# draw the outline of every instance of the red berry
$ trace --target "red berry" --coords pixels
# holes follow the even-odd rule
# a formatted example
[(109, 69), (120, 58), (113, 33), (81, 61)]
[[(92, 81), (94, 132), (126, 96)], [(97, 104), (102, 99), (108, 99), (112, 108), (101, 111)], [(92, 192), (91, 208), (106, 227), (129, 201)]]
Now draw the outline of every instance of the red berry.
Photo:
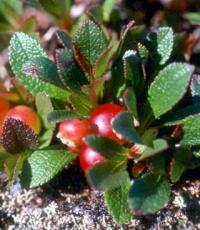
[(85, 172), (97, 163), (101, 162), (101, 161), (105, 160), (105, 158), (97, 152), (96, 152), (87, 145), (84, 145), (84, 146), (81, 151), (79, 157), (80, 165), (84, 172), (85, 170)]
[(96, 131), (96, 133), (106, 137), (110, 138), (115, 141), (122, 144), (126, 141), (125, 140), (117, 134), (116, 134), (112, 128), (112, 124), (111, 124), (113, 119), (116, 115), (124, 110), (121, 106), (114, 104), (104, 104), (95, 108), (92, 113), (89, 119), (89, 121), (92, 126)]
[(21, 105), (19, 105), (14, 107), (9, 110), (4, 119), (11, 118), (17, 119), (21, 121), (27, 125), (34, 130), (36, 134), (40, 134), (39, 133), (41, 129), (41, 123), (39, 118), (35, 111), (31, 108), (27, 106)]
[(6, 100), (2, 98), (0, 98), (0, 126), (1, 126), (4, 120), (5, 116), (9, 109), (9, 102)]
[(86, 120), (73, 119), (71, 120), (67, 120), (59, 124), (59, 131), (57, 135), (58, 138), (65, 144), (71, 148), (81, 147), (84, 143), (83, 138), (90, 134), (91, 132), (91, 128), (89, 122)]

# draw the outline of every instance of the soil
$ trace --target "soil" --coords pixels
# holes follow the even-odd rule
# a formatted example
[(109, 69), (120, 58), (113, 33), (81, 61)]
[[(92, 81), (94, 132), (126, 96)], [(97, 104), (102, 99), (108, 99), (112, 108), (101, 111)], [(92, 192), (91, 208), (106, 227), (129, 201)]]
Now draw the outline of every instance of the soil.
[(146, 229), (155, 230), (159, 229), (186, 230), (200, 229), (200, 180), (196, 179), (196, 175), (199, 175), (199, 171), (185, 176), (183, 182), (172, 187), (172, 194), (171, 199), (167, 206), (154, 215), (148, 215), (142, 218), (134, 219), (128, 223), (120, 226), (115, 223), (113, 219), (109, 214), (105, 206), (102, 192), (93, 190), (88, 186), (83, 174), (75, 165), (65, 170), (49, 183), (41, 187), (28, 190), (21, 188), (19, 184), (19, 178), (16, 182), (9, 190), (5, 189), (5, 179), (3, 174), (0, 178), (1, 190), (0, 197), (2, 201), (0, 209), (0, 229), (17, 230), (44, 230), (103, 230), (122, 230), (135, 229), (141, 230)]

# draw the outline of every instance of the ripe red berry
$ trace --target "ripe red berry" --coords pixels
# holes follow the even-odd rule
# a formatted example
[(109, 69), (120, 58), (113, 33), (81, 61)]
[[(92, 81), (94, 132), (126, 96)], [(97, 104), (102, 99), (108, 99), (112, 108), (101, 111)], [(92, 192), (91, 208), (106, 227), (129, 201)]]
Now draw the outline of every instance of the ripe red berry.
[(85, 172), (97, 163), (101, 162), (101, 161), (105, 160), (105, 158), (97, 152), (96, 152), (87, 145), (84, 145), (84, 146), (81, 151), (79, 157), (80, 165), (84, 172), (85, 170)]
[(9, 109), (9, 102), (6, 100), (2, 98), (0, 98), (0, 124), (1, 126), (4, 120), (5, 116)]
[(57, 135), (58, 138), (65, 144), (72, 149), (74, 148), (81, 147), (84, 143), (83, 138), (90, 134), (91, 132), (91, 128), (89, 122), (86, 120), (73, 119), (71, 120), (67, 120), (60, 123), (59, 127), (59, 131)]
[(121, 106), (114, 104), (104, 104), (95, 108), (92, 113), (89, 119), (89, 121), (92, 126), (95, 131), (96, 129), (96, 133), (106, 137), (110, 138), (115, 141), (121, 144), (122, 144), (126, 141), (116, 133), (114, 131), (112, 128), (112, 121), (113, 119), (116, 115), (124, 110)]
[(34, 130), (36, 134), (40, 134), (39, 133), (41, 129), (41, 123), (39, 118), (36, 112), (31, 108), (27, 106), (22, 105), (18, 105), (10, 109), (7, 113), (4, 119), (11, 118), (17, 119), (23, 122)]

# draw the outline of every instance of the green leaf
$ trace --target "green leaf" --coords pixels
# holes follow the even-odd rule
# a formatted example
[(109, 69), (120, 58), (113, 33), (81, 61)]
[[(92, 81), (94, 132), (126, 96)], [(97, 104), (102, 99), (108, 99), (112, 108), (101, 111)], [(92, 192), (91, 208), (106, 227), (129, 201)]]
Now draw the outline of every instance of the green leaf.
[(68, 34), (63, 31), (57, 31), (56, 36), (57, 34), (58, 39), (63, 46), (68, 49), (72, 49), (72, 44), (71, 39)]
[(48, 129), (54, 129), (55, 125), (51, 124), (50, 123), (47, 119), (47, 114), (48, 114), (54, 110), (51, 100), (45, 93), (40, 93), (36, 95), (35, 100), (37, 111), (43, 122), (45, 128)]
[(9, 186), (14, 182), (16, 178), (19, 174), (23, 166), (24, 162), (27, 158), (29, 155), (28, 151), (23, 153), (15, 155), (10, 155), (6, 160), (5, 158), (4, 164), (4, 168), (7, 176), (9, 180)]
[(195, 25), (200, 25), (200, 13), (198, 12), (187, 12), (189, 13), (185, 13), (184, 16), (186, 19), (190, 21), (190, 23), (194, 24)]
[(169, 183), (166, 177), (161, 177), (158, 175), (151, 174), (147, 174), (142, 177), (138, 179), (136, 179), (131, 188), (129, 195), (129, 207), (134, 211), (136, 215), (143, 215), (145, 214), (154, 213), (160, 209), (168, 202), (170, 194), (170, 188)]
[(66, 149), (56, 149), (51, 148), (53, 149), (44, 149), (38, 150), (32, 153), (25, 163), (22, 172), (21, 181), (24, 186), (32, 188), (43, 184), (49, 181), (50, 180), (57, 174), (67, 165), (74, 160), (77, 156), (78, 155), (69, 152), (68, 153)]
[(112, 126), (116, 133), (122, 135), (122, 137), (126, 138), (128, 141), (136, 143), (142, 143), (142, 141), (135, 128), (134, 129), (134, 125), (133, 116), (128, 112), (121, 112), (120, 114), (115, 117), (112, 123)]
[(142, 70), (141, 66), (140, 59), (136, 51), (134, 50), (127, 50), (124, 55), (123, 57), (124, 63), (124, 76), (127, 81), (134, 87), (136, 93), (139, 93), (141, 85), (143, 82), (143, 77)]
[(86, 172), (86, 174), (88, 181), (94, 188), (104, 190), (112, 189), (118, 187), (120, 187), (126, 180), (128, 176), (128, 174), (126, 169), (126, 165), (124, 162), (108, 161), (104, 161), (106, 162), (102, 162), (95, 165), (90, 169)]
[(47, 57), (46, 52), (45, 54), (43, 50), (37, 41), (37, 40), (23, 33), (15, 33), (12, 38), (10, 42), (9, 51), (9, 59), (11, 67), (14, 73), (20, 80), (29, 92), (33, 95), (35, 95), (40, 92), (45, 92), (50, 96), (57, 99), (65, 101), (69, 100), (68, 99), (69, 94), (67, 91), (57, 87), (57, 86), (51, 84), (43, 81), (41, 79), (33, 77), (34, 76), (28, 76), (23, 73), (22, 70), (23, 65), (29, 60), (35, 57), (41, 56), (43, 57)]
[(76, 113), (72, 111), (62, 110), (55, 110), (47, 114), (47, 118), (48, 122), (53, 123), (58, 123), (65, 120), (69, 120), (79, 118), (83, 118), (83, 116), (80, 116), (76, 114)]
[(166, 116), (162, 116), (164, 117), (160, 120), (160, 123), (166, 126), (172, 126), (180, 124), (183, 124), (186, 119), (190, 116), (192, 115), (199, 114), (200, 112), (200, 103), (196, 103), (185, 107), (185, 108), (173, 110), (169, 112)]
[(54, 0), (49, 0), (48, 2), (44, 0), (38, 0), (42, 7), (49, 13), (55, 16), (55, 17), (59, 17), (60, 13), (59, 5), (55, 3), (57, 2)]
[(150, 56), (152, 60), (155, 64), (156, 66), (160, 66), (166, 64), (166, 63), (169, 59), (171, 54), (172, 54), (174, 42), (174, 38), (173, 31), (170, 27), (161, 27), (155, 32), (149, 33), (147, 37), (145, 45), (149, 51)]
[(192, 80), (191, 78), (190, 88), (192, 96), (192, 99), (194, 103), (199, 103), (200, 101), (200, 75), (193, 75)]
[(59, 75), (60, 78), (65, 86), (66, 87), (70, 87), (82, 85), (88, 83), (87, 79), (82, 71), (76, 62), (73, 55), (72, 50), (68, 49), (67, 50), (63, 49), (57, 49), (56, 52), (56, 62)]
[(102, 8), (103, 14), (103, 20), (107, 22), (108, 21), (110, 20), (110, 16), (113, 8), (116, 2), (115, 0), (105, 0), (103, 4), (103, 10)]
[(179, 147), (181, 148), (177, 148), (175, 152), (174, 157), (171, 162), (170, 166), (170, 170), (169, 172), (171, 181), (174, 183), (178, 182), (183, 173), (187, 168), (188, 170), (188, 164), (189, 166), (191, 159), (192, 161), (192, 155), (193, 155), (191, 151), (188, 147)]
[(188, 117), (188, 118), (184, 120), (183, 125), (183, 129), (184, 135), (181, 143), (184, 145), (191, 145), (191, 146), (195, 145), (199, 145), (200, 143), (200, 116), (199, 114), (197, 115)]
[(103, 156), (110, 160), (114, 158), (116, 159), (120, 158), (118, 159), (126, 160), (128, 156), (128, 153), (126, 149), (121, 145), (108, 138), (98, 135), (89, 135), (91, 136), (87, 136), (85, 142), (95, 151), (99, 153)]
[(95, 78), (102, 77), (102, 76), (108, 68), (109, 63), (112, 58), (116, 52), (119, 45), (119, 42), (117, 41), (113, 41), (101, 54), (97, 60), (93, 68), (93, 74)]
[(149, 55), (149, 51), (148, 50), (143, 44), (139, 43), (137, 45), (138, 52), (141, 59), (148, 59)]
[(41, 57), (34, 57), (29, 60), (22, 66), (22, 70), (26, 75), (30, 75), (34, 77), (48, 82), (52, 84), (62, 88), (63, 86), (63, 85), (59, 78), (56, 66), (54, 62), (45, 57), (39, 56)]
[(48, 114), (54, 110), (52, 103), (50, 99), (47, 95), (43, 93), (39, 93), (38, 95), (37, 93), (35, 100), (37, 111), (43, 122), (44, 126), (46, 130), (42, 137), (40, 139), (40, 148), (42, 148), (46, 147), (51, 143), (53, 136), (55, 128), (55, 124), (51, 124), (47, 119), (47, 114)]
[(137, 108), (137, 101), (135, 93), (133, 89), (129, 88), (128, 88), (125, 93), (124, 97), (124, 101), (128, 109), (132, 114), (134, 117), (134, 123), (136, 127), (137, 125), (138, 127), (139, 123)]
[(159, 56), (160, 54), (160, 65), (164, 65), (168, 60), (172, 52), (173, 46), (173, 40), (174, 42), (173, 34), (173, 30), (171, 28), (167, 27), (163, 27), (159, 29), (157, 33), (157, 51)]
[(107, 207), (109, 212), (114, 218), (118, 224), (121, 224), (130, 220), (132, 215), (129, 209), (128, 204), (128, 195), (131, 185), (130, 180), (128, 177), (127, 179), (120, 187), (112, 189), (109, 190), (104, 193), (105, 201)]
[(153, 83), (152, 83), (148, 92), (149, 96), (149, 101), (151, 105), (153, 112), (156, 118), (158, 118), (162, 115), (168, 111), (182, 98), (186, 91), (190, 80), (190, 78), (194, 70), (194, 67), (188, 64), (184, 63), (174, 63), (170, 64), (161, 71), (160, 72), (156, 77)]
[(142, 136), (142, 140), (145, 145), (151, 145), (152, 143), (156, 138), (158, 134), (158, 129), (154, 128), (150, 128), (146, 130)]
[(154, 156), (154, 155), (159, 153), (167, 149), (168, 147), (168, 146), (167, 142), (163, 139), (157, 139), (153, 141), (152, 145), (148, 146), (140, 145), (139, 146), (142, 150), (140, 154), (135, 160), (135, 162), (138, 162), (147, 158)]
[(101, 28), (94, 22), (90, 20), (86, 20), (76, 34), (74, 38), (74, 47), (76, 51), (78, 56), (79, 56), (87, 63), (89, 67), (89, 74), (91, 74), (91, 71), (102, 52), (107, 48), (108, 42)]
[(75, 110), (77, 114), (77, 115), (86, 116), (90, 114), (91, 113), (92, 105), (90, 100), (89, 102), (87, 95), (83, 94), (82, 95), (81, 91), (79, 95), (77, 91), (76, 93), (72, 93), (70, 96), (70, 102), (72, 103), (73, 107)]

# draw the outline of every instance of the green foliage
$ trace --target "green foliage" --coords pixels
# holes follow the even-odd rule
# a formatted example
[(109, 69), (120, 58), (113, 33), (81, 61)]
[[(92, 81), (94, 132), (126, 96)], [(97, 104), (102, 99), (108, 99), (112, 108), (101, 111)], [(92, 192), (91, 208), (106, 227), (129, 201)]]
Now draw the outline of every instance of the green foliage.
[[(38, 137), (24, 126), (20, 129), (10, 121), (4, 124), (2, 150), (0, 148), (0, 167), (4, 166), (9, 178), (13, 181), (22, 168), (21, 182), (28, 187), (34, 187), (46, 183), (78, 156), (61, 147), (53, 146), (59, 142), (56, 138), (56, 125), (64, 120), (79, 119), (89, 120), (91, 113), (96, 106), (106, 103), (113, 103), (120, 104), (125, 110), (111, 119), (110, 128), (118, 137), (122, 137), (126, 143), (121, 144), (98, 134), (98, 126), (91, 125), (91, 135), (84, 136), (83, 140), (90, 148), (102, 155), (105, 159), (94, 165), (85, 174), (91, 186), (105, 191), (105, 200), (109, 211), (118, 223), (122, 224), (130, 219), (133, 213), (138, 216), (156, 212), (166, 204), (170, 196), (170, 188), (168, 177), (172, 183), (176, 183), (186, 170), (199, 167), (200, 122), (199, 115), (200, 111), (199, 100), (200, 91), (199, 76), (194, 66), (185, 62), (186, 53), (179, 52), (185, 42), (185, 36), (175, 36), (171, 27), (162, 27), (148, 34), (144, 26), (136, 26), (134, 21), (129, 22), (122, 30), (113, 32), (113, 17), (118, 20), (113, 9), (115, 1), (105, 0), (102, 7), (91, 9), (91, 14), (84, 15), (78, 19), (71, 32), (58, 31), (59, 49), (56, 49), (55, 61), (50, 60), (36, 39), (23, 33), (15, 33), (11, 40), (9, 50), (9, 59), (12, 71), (29, 92), (35, 96), (36, 108), (43, 123), (43, 129), (39, 139), (41, 143), (38, 147)], [(53, 0), (49, 2), (39, 0), (40, 4), (58, 21), (69, 16), (69, 7), (72, 1), (64, 0), (59, 0), (60, 5)], [(136, 178), (130, 167), (144, 164), (144, 170)], [(103, 27), (90, 15), (95, 15), (103, 22), (109, 22), (110, 29)], [(166, 166), (169, 161), (169, 175), (166, 171)], [(72, 23), (69, 19), (69, 29)], [(67, 13), (63, 15), (64, 8)], [(5, 132), (8, 126), (9, 132)]]
[(24, 186), (32, 188), (43, 184), (49, 181), (73, 160), (77, 157), (74, 153), (68, 152), (64, 149), (58, 148), (51, 148), (53, 147), (34, 151), (24, 164), (23, 171), (21, 177), (21, 181)]
[[(154, 81), (151, 85), (148, 93), (149, 95), (149, 101), (151, 105), (153, 111), (156, 118), (158, 118), (162, 115), (168, 111), (182, 98), (185, 93), (190, 80), (192, 74), (194, 70), (194, 67), (190, 65), (182, 63), (174, 63), (170, 64), (161, 71), (160, 72), (156, 77)], [(159, 102), (162, 101), (162, 103)]]
[(135, 213), (135, 215), (142, 215), (156, 212), (157, 211), (161, 208), (168, 202), (170, 194), (170, 190), (169, 183), (166, 177), (161, 177), (158, 175), (151, 174), (147, 174), (142, 177), (136, 180), (135, 181), (131, 188), (129, 195), (129, 206)]
[(12, 38), (10, 42), (9, 51), (9, 58), (11, 67), (14, 73), (20, 80), (27, 89), (31, 94), (35, 95), (40, 92), (45, 92), (50, 96), (54, 98), (62, 100), (67, 101), (69, 94), (68, 92), (58, 87), (33, 76), (28, 76), (23, 73), (22, 70), (23, 65), (30, 59), (37, 57), (45, 57), (47, 56), (37, 41), (37, 40), (23, 33), (16, 33)]
[(112, 215), (116, 221), (117, 223), (121, 224), (130, 220), (132, 215), (132, 214), (129, 209), (128, 204), (128, 200), (127, 202), (128, 197), (128, 193), (130, 189), (131, 185), (130, 180), (128, 177), (121, 186), (116, 188), (112, 189), (106, 191), (104, 197), (105, 195), (105, 201), (109, 211)]
[[(108, 46), (108, 42), (103, 32), (100, 27), (96, 23), (91, 20), (86, 20), (83, 24), (80, 29), (76, 34), (74, 38), (74, 49), (77, 57), (78, 56), (79, 56), (79, 63), (90, 75), (92, 74), (92, 70), (96, 62), (100, 56), (107, 47)], [(82, 60), (80, 60), (81, 57)]]

